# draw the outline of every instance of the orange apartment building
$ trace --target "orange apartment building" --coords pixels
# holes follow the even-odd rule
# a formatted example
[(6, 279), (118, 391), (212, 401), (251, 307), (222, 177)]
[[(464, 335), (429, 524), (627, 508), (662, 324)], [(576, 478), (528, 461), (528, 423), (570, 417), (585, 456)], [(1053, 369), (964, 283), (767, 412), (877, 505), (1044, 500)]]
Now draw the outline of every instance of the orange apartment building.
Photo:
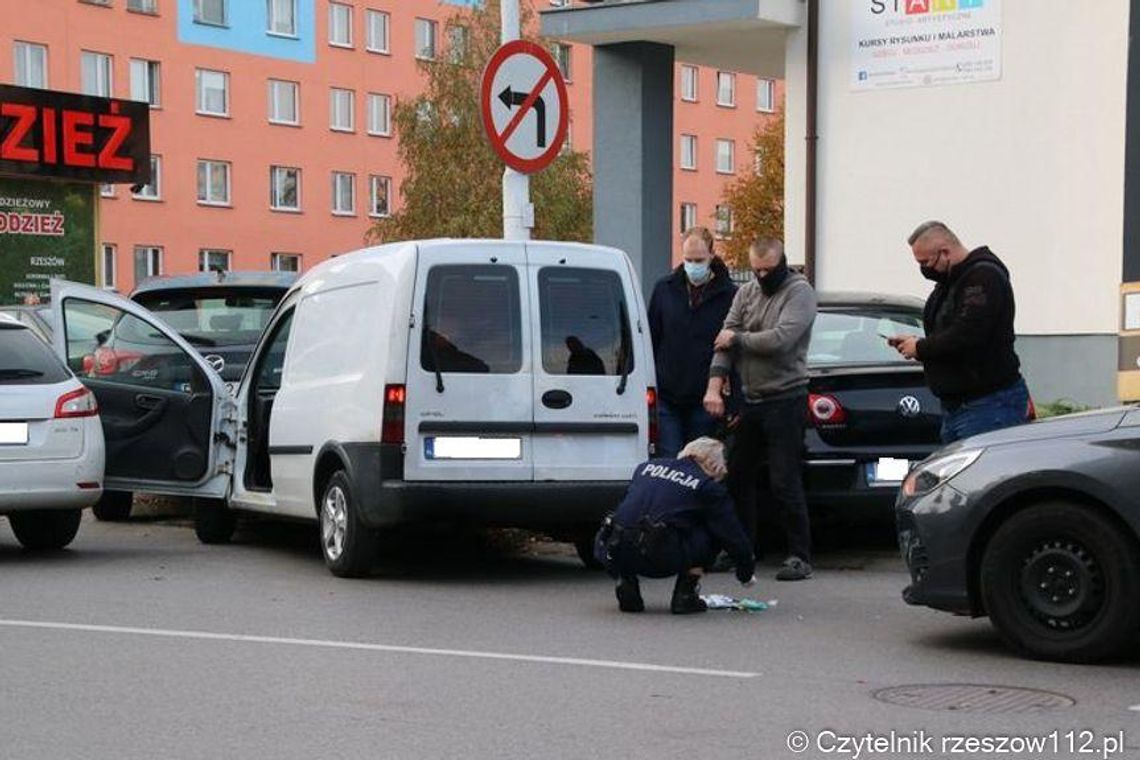
[[(235, 270), (303, 270), (337, 253), (361, 247), (371, 223), (399, 207), (402, 176), (390, 114), (398, 99), (416, 96), (424, 82), (417, 61), (445, 56), (445, 21), (470, 0), (39, 0), (10, 15), (0, 34), (0, 81), (20, 85), (150, 101), (154, 182), (142, 189), (108, 185), (101, 189), (98, 276), (102, 285), (127, 293), (143, 276), (193, 272), (217, 266)], [(750, 137), (782, 98), (782, 87), (770, 80), (678, 64), (676, 72), (675, 229), (701, 224), (729, 229), (732, 221), (717, 213), (723, 186), (738, 173), (751, 170)], [(551, 42), (568, 83), (571, 105), (570, 141), (576, 150), (591, 151), (591, 48)], [(567, 1), (533, 0), (536, 11)]]

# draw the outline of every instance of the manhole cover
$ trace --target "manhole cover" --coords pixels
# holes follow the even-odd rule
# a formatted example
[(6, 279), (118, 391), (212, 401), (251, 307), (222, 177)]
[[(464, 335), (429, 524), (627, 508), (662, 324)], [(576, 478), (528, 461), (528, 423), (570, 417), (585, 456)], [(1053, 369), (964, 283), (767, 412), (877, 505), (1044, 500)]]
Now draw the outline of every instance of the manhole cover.
[(920, 709), (931, 710), (983, 713), (1024, 713), (1041, 712), (1075, 705), (1075, 700), (1060, 694), (1039, 690), (1013, 687), (964, 684), (943, 684), (939, 685), (909, 685), (884, 688), (873, 693), (874, 698), (887, 703)]

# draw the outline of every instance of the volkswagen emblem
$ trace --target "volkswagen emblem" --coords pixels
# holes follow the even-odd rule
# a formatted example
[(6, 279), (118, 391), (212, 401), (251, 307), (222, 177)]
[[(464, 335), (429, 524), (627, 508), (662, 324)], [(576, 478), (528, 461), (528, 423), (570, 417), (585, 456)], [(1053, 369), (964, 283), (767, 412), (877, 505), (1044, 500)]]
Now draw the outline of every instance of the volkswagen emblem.
[(204, 357), (209, 366), (217, 372), (221, 373), (225, 365), (225, 361), (223, 357), (219, 355), (212, 354)]
[(898, 412), (902, 417), (909, 418), (917, 417), (921, 413), (922, 409), (920, 401), (914, 396), (909, 395), (903, 397), (899, 400), (897, 408)]

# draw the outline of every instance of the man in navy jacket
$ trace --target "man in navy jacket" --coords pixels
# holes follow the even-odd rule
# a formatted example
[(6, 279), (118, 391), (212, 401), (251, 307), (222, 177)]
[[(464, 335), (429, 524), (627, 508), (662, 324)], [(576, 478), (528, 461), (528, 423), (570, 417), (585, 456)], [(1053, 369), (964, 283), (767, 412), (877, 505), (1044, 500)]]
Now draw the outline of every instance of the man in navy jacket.
[(706, 227), (693, 227), (685, 233), (682, 250), (683, 261), (672, 273), (658, 282), (650, 299), (648, 315), (656, 367), (659, 423), (658, 456), (675, 457), (684, 443), (712, 433), (718, 424), (706, 411), (703, 404), (707, 381), (707, 372), (713, 356), (713, 344), (731, 306), (736, 289), (725, 263), (713, 254), (713, 236)]

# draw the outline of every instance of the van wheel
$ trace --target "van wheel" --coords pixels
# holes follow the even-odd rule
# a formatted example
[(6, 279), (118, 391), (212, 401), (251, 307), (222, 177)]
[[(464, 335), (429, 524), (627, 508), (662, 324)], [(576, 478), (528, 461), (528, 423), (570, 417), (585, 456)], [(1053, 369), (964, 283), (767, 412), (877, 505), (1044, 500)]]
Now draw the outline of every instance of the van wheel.
[(223, 500), (217, 499), (193, 498), (192, 503), (195, 534), (201, 543), (208, 545), (230, 543), (236, 528), (236, 514), (228, 508)]
[(29, 550), (38, 551), (52, 551), (62, 549), (73, 541), (78, 531), (82, 516), (81, 510), (35, 510), (10, 514), (9, 519), (11, 529), (22, 546)]
[(987, 547), (980, 567), (982, 600), (994, 626), (1008, 643), (1027, 655), (1043, 659), (1080, 662), (1095, 661), (1118, 653), (1140, 630), (1140, 576), (1134, 571), (1140, 562), (1140, 554), (1132, 538), (1106, 518), (1083, 505), (1056, 502), (1037, 505), (1014, 515), (998, 528)]
[(361, 522), (351, 483), (346, 473), (339, 469), (331, 477), (325, 486), (319, 507), (320, 538), (322, 553), (327, 567), (335, 576), (349, 578), (362, 577), (369, 572), (375, 559), (377, 545), (375, 533)]
[(579, 535), (574, 542), (574, 546), (578, 556), (585, 567), (591, 570), (601, 570), (604, 566), (598, 561), (594, 555), (594, 536)]
[(93, 512), (96, 518), (101, 521), (119, 522), (127, 520), (130, 516), (133, 504), (133, 493), (118, 491), (104, 491), (100, 498), (93, 507)]

